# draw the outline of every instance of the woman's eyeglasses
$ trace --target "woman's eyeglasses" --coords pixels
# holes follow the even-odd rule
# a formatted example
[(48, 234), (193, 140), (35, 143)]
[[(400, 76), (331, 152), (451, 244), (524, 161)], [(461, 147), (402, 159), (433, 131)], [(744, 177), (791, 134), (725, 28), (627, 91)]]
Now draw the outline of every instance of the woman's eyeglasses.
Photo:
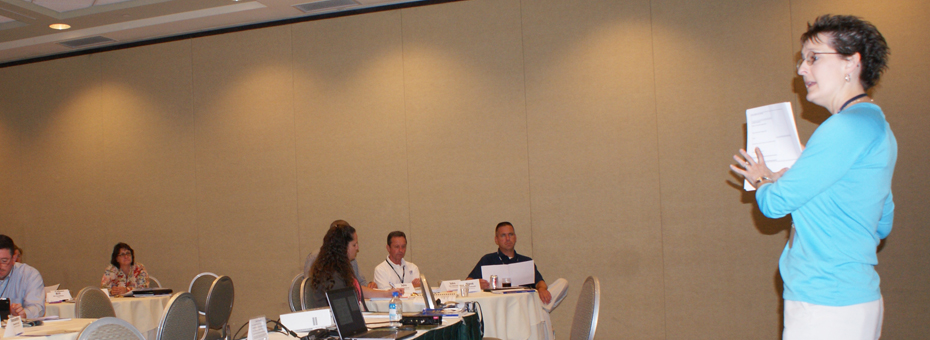
[(824, 54), (842, 54), (838, 52), (812, 52), (806, 57), (802, 56), (802, 57), (798, 62), (796, 66), (796, 69), (800, 69), (800, 68), (805, 61), (806, 61), (809, 66), (813, 66), (813, 65), (816, 61), (820, 59), (819, 55)]

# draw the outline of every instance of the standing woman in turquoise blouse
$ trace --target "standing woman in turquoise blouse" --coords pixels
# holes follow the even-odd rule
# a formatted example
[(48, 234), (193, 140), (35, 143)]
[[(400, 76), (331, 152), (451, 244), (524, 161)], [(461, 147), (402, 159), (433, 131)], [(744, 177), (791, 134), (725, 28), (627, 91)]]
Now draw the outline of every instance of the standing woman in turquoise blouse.
[(789, 239), (779, 261), (779, 270), (784, 282), (784, 339), (876, 339), (880, 337), (883, 318), (883, 302), (879, 286), (880, 279), (874, 267), (877, 263), (877, 245), (891, 232), (894, 206), (891, 185), (897, 154), (896, 140), (880, 107), (865, 93), (877, 83), (887, 64), (888, 45), (875, 26), (856, 17), (826, 15), (817, 18), (802, 36), (801, 58), (796, 71), (803, 79), (807, 92), (806, 100), (828, 109), (831, 114), (813, 133), (800, 157), (792, 167), (774, 172), (767, 168), (760, 149), (754, 150), (755, 159), (744, 150), (734, 157), (738, 164), (730, 166), (731, 170), (744, 177), (756, 188), (756, 201), (763, 214), (771, 218), (780, 218), (790, 213), (794, 224)]

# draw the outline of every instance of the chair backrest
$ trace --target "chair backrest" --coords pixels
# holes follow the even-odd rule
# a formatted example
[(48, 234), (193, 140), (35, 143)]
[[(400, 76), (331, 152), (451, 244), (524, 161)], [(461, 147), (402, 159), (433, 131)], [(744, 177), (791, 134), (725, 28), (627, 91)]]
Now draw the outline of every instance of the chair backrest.
[(133, 326), (126, 321), (113, 317), (104, 317), (89, 324), (83, 328), (77, 336), (77, 340), (95, 340), (108, 339), (131, 340), (145, 340), (144, 336)]
[(313, 309), (312, 303), (314, 298), (315, 291), (311, 286), (311, 277), (306, 277), (301, 281), (300, 288), (300, 305), (302, 310)]
[(192, 280), (188, 291), (193, 295), (198, 311), (202, 313), (205, 311), (207, 297), (211, 287), (218, 276), (216, 274), (208, 272), (200, 273)]
[(599, 310), (600, 287), (598, 278), (590, 275), (585, 281), (581, 289), (581, 291), (575, 311), (570, 336), (570, 340), (593, 340), (596, 330), (598, 320)]
[(157, 327), (156, 340), (193, 340), (197, 339), (199, 323), (197, 307), (193, 297), (190, 293), (184, 292), (173, 294), (169, 301)]
[(158, 281), (155, 277), (149, 276), (148, 275), (148, 279), (150, 282), (149, 288), (161, 288), (162, 286), (159, 280)]
[(100, 288), (93, 286), (89, 286), (80, 290), (75, 300), (75, 318), (92, 318), (115, 317), (115, 312), (112, 303), (107, 295)]
[(225, 275), (217, 278), (213, 283), (210, 289), (206, 302), (205, 315), (206, 313), (206, 325), (208, 329), (223, 329), (227, 324), (233, 308), (234, 300), (234, 287), (231, 278)]
[(290, 285), (288, 292), (288, 301), (291, 312), (303, 310), (301, 303), (301, 285), (304, 278), (304, 274), (300, 273), (295, 276)]

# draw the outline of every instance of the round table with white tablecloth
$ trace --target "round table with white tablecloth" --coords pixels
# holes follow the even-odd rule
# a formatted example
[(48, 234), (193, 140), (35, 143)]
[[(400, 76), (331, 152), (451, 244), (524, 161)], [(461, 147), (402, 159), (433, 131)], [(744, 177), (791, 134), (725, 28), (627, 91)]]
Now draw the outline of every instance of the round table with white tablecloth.
[[(45, 321), (42, 326), (28, 327), (24, 328), (24, 334), (20, 336), (8, 338), (3, 338), (4, 340), (13, 339), (36, 339), (40, 336), (42, 340), (72, 340), (76, 339), (78, 334), (84, 327), (97, 319), (70, 319), (66, 320), (59, 320)], [(2, 330), (0, 330), (0, 335), (3, 335)]]
[[(485, 336), (503, 339), (517, 339), (521, 340), (536, 339), (549, 340), (551, 333), (551, 323), (548, 313), (541, 308), (543, 304), (536, 291), (502, 294), (484, 292), (472, 293), (465, 297), (456, 296), (452, 299), (458, 302), (475, 301), (480, 304), (484, 320), (484, 326)], [(425, 303), (422, 297), (402, 298), (404, 312), (418, 312), (425, 308)], [(389, 299), (366, 300), (366, 304), (372, 312), (387, 312)], [(451, 294), (441, 294), (450, 298)], [(443, 297), (435, 296), (444, 301)]]
[[(158, 296), (135, 297), (111, 297), (110, 299), (117, 317), (128, 322), (138, 329), (148, 339), (153, 339), (156, 332), (158, 324), (171, 295), (156, 295)], [(75, 314), (74, 302), (64, 302), (62, 303), (46, 304), (46, 316), (58, 316), (63, 319), (68, 318), (73, 318)]]

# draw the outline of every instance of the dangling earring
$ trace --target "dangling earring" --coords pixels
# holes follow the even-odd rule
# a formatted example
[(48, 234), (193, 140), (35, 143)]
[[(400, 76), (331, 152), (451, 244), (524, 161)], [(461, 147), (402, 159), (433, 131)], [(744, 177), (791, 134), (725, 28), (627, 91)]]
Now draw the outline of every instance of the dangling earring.
[(850, 75), (848, 74), (845, 75), (845, 80), (846, 82), (850, 82)]

